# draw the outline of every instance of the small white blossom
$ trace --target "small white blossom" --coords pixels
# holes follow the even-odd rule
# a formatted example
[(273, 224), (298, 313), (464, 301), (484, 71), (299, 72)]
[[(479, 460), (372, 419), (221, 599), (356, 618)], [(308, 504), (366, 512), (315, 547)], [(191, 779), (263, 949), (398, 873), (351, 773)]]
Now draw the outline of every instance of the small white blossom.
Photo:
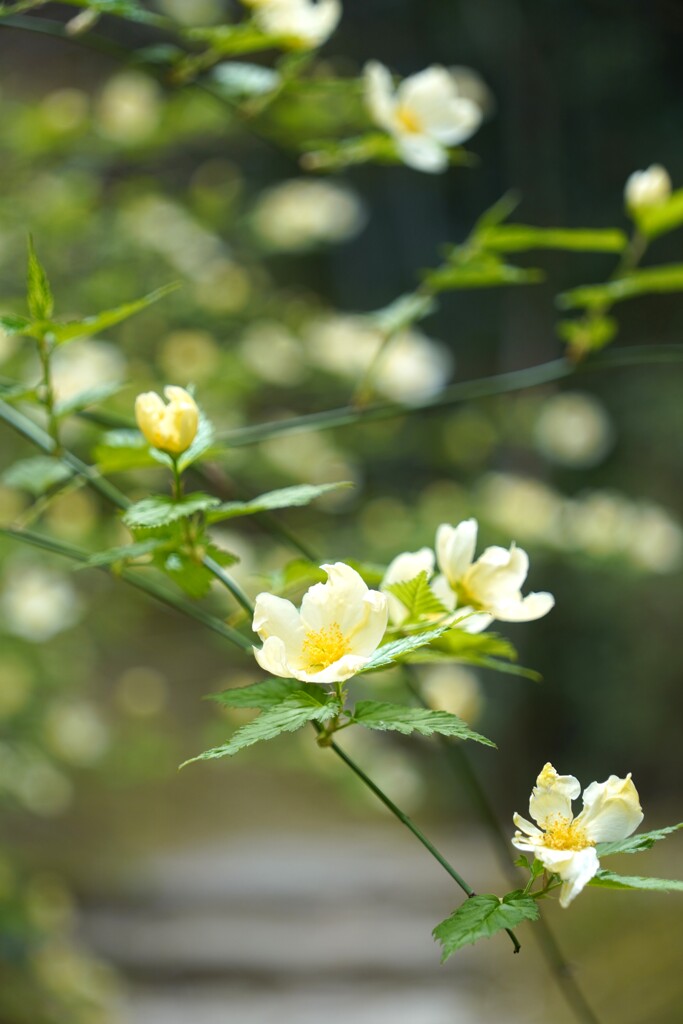
[(625, 203), (628, 210), (636, 211), (661, 205), (669, 198), (672, 188), (671, 179), (666, 169), (661, 165), (653, 164), (647, 170), (633, 172), (627, 180), (625, 188)]
[(405, 79), (395, 89), (391, 74), (385, 66), (372, 60), (364, 67), (366, 103), (373, 121), (394, 138), (401, 158), (406, 164), (418, 170), (432, 173), (443, 172), (448, 166), (448, 147), (459, 145), (472, 136), (480, 126), (482, 118), (482, 108), (471, 98), (460, 93), (457, 77), (444, 67), (435, 65)]
[(342, 8), (340, 0), (245, 0), (246, 5), (254, 8), (254, 18), (258, 26), (265, 34), (280, 37), (295, 48), (306, 49), (316, 48), (326, 42), (335, 30), (341, 18)]
[(346, 680), (360, 671), (380, 644), (386, 630), (388, 615), (386, 595), (369, 589), (357, 572), (346, 564), (339, 562), (321, 566), (328, 574), (327, 582), (313, 585), (304, 596), (300, 610), (287, 600), (269, 593), (261, 593), (256, 597), (253, 627), (263, 642), (262, 649), (253, 648), (258, 665), (272, 675), (316, 683), (332, 683)]
[(560, 776), (551, 764), (547, 763), (538, 777), (530, 799), (529, 812), (539, 827), (515, 813), (513, 820), (518, 829), (512, 841), (515, 848), (533, 853), (547, 871), (558, 875), (563, 883), (560, 894), (560, 906), (567, 907), (600, 868), (595, 846), (598, 842), (614, 842), (624, 839), (633, 833), (644, 818), (638, 794), (629, 774), (623, 779), (612, 774), (604, 783), (593, 782), (583, 792), (583, 810), (575, 819), (570, 804), (580, 793), (580, 784), (574, 776)]
[(323, 245), (343, 242), (357, 235), (365, 225), (366, 215), (361, 201), (353, 191), (332, 182), (295, 178), (280, 183), (262, 192), (253, 213), (253, 225), (261, 240), (271, 248), (280, 251), (303, 251)]

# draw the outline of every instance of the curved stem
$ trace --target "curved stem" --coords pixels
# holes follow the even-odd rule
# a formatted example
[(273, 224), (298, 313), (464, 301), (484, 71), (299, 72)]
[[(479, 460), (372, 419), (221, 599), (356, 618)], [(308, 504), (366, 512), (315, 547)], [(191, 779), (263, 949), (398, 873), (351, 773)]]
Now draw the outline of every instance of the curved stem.
[[(356, 775), (392, 813), (412, 833), (434, 858), (455, 881), (463, 891), (469, 899), (477, 894), (471, 887), (425, 835), (421, 830), (377, 785), (336, 743), (332, 742), (329, 747)], [(515, 953), (519, 952), (521, 946), (513, 931), (509, 929), (505, 929), (513, 944)]]
[(361, 408), (350, 406), (294, 417), (290, 419), (238, 428), (224, 433), (221, 440), (231, 447), (255, 444), (275, 436), (354, 425), (362, 421), (382, 420), (409, 416), (458, 403), (537, 387), (583, 373), (623, 367), (665, 363), (683, 363), (683, 345), (652, 345), (610, 350), (578, 365), (570, 359), (562, 358), (519, 370), (457, 383), (445, 388), (434, 397), (415, 405), (407, 406), (392, 402), (374, 403)]

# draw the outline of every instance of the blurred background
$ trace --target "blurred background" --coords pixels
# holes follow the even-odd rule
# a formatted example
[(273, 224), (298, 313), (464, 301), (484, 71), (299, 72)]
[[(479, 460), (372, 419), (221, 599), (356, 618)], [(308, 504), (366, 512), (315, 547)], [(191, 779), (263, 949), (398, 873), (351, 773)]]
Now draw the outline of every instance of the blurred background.
[[(73, 343), (59, 352), (55, 384), (62, 400), (109, 380), (122, 386), (101, 408), (130, 420), (136, 393), (168, 383), (190, 385), (220, 431), (347, 404), (377, 348), (377, 338), (361, 315), (414, 288), (419, 270), (437, 264), (443, 244), (463, 241), (477, 217), (511, 187), (521, 194), (514, 220), (542, 226), (626, 227), (622, 188), (630, 172), (660, 161), (682, 185), (683, 9), (670, 0), (345, 0), (341, 27), (321, 53), (319, 75), (354, 76), (373, 57), (405, 76), (435, 62), (474, 68), (490, 90), (486, 122), (467, 147), (477, 161), (438, 177), (395, 167), (368, 166), (329, 176), (305, 175), (286, 140), (315, 138), (362, 117), (358, 95), (283, 97), (262, 114), (197, 87), (175, 88), (110, 54), (157, 46), (164, 33), (112, 17), (71, 41), (53, 36), (75, 11), (57, 3), (0, 27), (0, 291), (3, 311), (23, 313), (25, 238), (30, 229), (53, 284), (60, 316), (82, 316), (121, 303), (174, 279), (178, 292), (99, 339)], [(438, 866), (305, 733), (245, 752), (237, 760), (175, 771), (179, 762), (224, 739), (243, 716), (202, 702), (203, 694), (255, 680), (254, 665), (217, 638), (110, 579), (3, 541), (0, 592), (0, 1019), (3, 1024), (203, 1024), (314, 1020), (433, 1024), (572, 1021), (526, 928), (519, 959), (499, 937), (440, 966), (429, 930), (460, 901)], [(477, 516), (482, 544), (518, 542), (531, 556), (529, 587), (554, 592), (558, 605), (547, 620), (504, 629), (543, 683), (459, 665), (422, 673), (428, 692), (497, 742), (499, 749), (471, 755), (506, 831), (545, 760), (587, 782), (633, 771), (650, 829), (670, 822), (680, 769), (683, 433), (680, 368), (647, 366), (577, 376), (561, 384), (343, 429), (301, 433), (230, 449), (213, 474), (222, 497), (239, 498), (293, 483), (353, 480), (355, 487), (275, 518), (317, 557), (387, 563), (396, 553), (432, 544), (437, 524)], [(608, 278), (616, 261), (608, 255), (542, 253), (546, 281), (525, 287), (446, 294), (438, 312), (393, 341), (377, 371), (377, 395), (411, 405), (455, 381), (530, 366), (561, 355), (554, 295), (563, 288)], [(666, 896), (590, 891), (568, 911), (547, 913), (603, 1022), (680, 1021), (680, 915)], [(477, 889), (502, 891), (495, 858), (471, 804), (430, 743), (349, 734), (348, 749), (431, 832)], [(84, 488), (44, 501), (9, 473), (0, 484), (2, 522), (26, 521), (41, 500), (36, 528), (93, 550), (126, 541), (121, 524)], [(253, 596), (299, 552), (270, 524), (251, 519), (219, 531), (221, 543), (241, 556), (234, 574)], [(619, 346), (679, 341), (683, 322), (681, 298), (662, 294), (618, 308)], [(161, 0), (146, 6), (192, 25), (218, 23), (236, 8), (219, 0)], [(30, 380), (38, 373), (32, 350), (0, 332), (0, 374)], [(671, 876), (682, 844), (672, 839), (623, 872)], [(146, 469), (113, 476), (132, 498), (167, 486), (163, 472)], [(64, 430), (69, 444), (90, 459), (101, 431), (95, 424), (73, 419)], [(657, 241), (644, 263), (681, 259), (681, 232)], [(3, 429), (2, 467), (34, 452)]]

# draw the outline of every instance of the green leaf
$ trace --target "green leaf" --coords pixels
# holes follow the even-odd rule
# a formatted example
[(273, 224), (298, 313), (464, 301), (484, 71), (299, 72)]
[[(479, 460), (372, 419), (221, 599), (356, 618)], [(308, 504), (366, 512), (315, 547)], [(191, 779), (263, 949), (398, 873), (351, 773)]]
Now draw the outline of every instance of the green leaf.
[(184, 472), (188, 467), (210, 452), (215, 441), (215, 431), (212, 422), (200, 411), (198, 427), (195, 437), (191, 445), (178, 459), (178, 464), (180, 472)]
[(222, 25), (189, 29), (186, 34), (189, 39), (202, 43), (206, 43), (214, 53), (225, 56), (239, 55), (277, 47), (282, 41), (276, 37), (266, 35), (251, 21), (247, 20), (233, 25)]
[(481, 238), (482, 243), (487, 249), (505, 253), (544, 249), (556, 249), (566, 251), (575, 251), (617, 253), (622, 252), (627, 244), (627, 238), (623, 231), (612, 229), (570, 229), (544, 228), (518, 224), (506, 224), (489, 229)]
[(427, 317), (437, 308), (437, 304), (432, 296), (414, 292), (399, 297), (385, 307), (365, 315), (366, 319), (381, 331), (383, 335), (390, 337)]
[(87, 566), (92, 567), (100, 567), (113, 565), (119, 562), (127, 562), (134, 561), (157, 550), (167, 544), (166, 540), (150, 539), (131, 544), (120, 546), (96, 553), (88, 559)]
[(144, 499), (131, 506), (126, 511), (123, 516), (123, 521), (130, 529), (156, 529), (173, 523), (184, 518), (188, 518), (198, 512), (203, 512), (215, 507), (219, 502), (218, 498), (199, 492), (188, 495), (179, 500), (164, 496), (156, 496)]
[(280, 84), (281, 78), (277, 71), (261, 65), (234, 61), (219, 63), (212, 71), (211, 76), (220, 93), (230, 99), (243, 99), (258, 96), (263, 96), (275, 90)]
[(606, 856), (623, 853), (632, 854), (649, 850), (657, 842), (661, 840), (683, 828), (683, 822), (675, 825), (644, 833), (635, 834), (623, 840), (597, 844), (596, 851), (600, 859)]
[(154, 559), (155, 565), (179, 586), (190, 596), (194, 598), (200, 598), (206, 596), (215, 580), (215, 576), (202, 563), (193, 553), (177, 549), (169, 552), (158, 552)]
[(545, 279), (542, 270), (531, 268), (522, 268), (503, 263), (496, 257), (484, 254), (463, 262), (454, 262), (427, 272), (424, 277), (426, 283), (433, 291), (441, 291), (495, 287), (507, 285), (521, 285), (537, 283)]
[(558, 334), (570, 347), (574, 354), (583, 355), (588, 352), (599, 351), (611, 342), (618, 332), (618, 325), (615, 319), (605, 316), (592, 315), (583, 317), (577, 320), (565, 320), (559, 322), (556, 329)]
[(306, 684), (293, 679), (286, 679), (271, 677), (263, 681), (243, 687), (228, 689), (219, 693), (208, 695), (207, 699), (211, 700), (229, 707), (245, 707), (266, 710), (278, 704), (297, 693), (303, 692), (319, 701), (321, 690), (319, 684)]
[(207, 522), (213, 523), (240, 516), (256, 514), (261, 512), (297, 506), (305, 506), (321, 495), (340, 488), (354, 486), (351, 482), (344, 481), (329, 484), (315, 485), (298, 485), (285, 488), (266, 493), (246, 502), (235, 501), (223, 504), (211, 510), (207, 516)]
[(152, 466), (160, 461), (152, 451), (141, 433), (136, 430), (117, 430), (107, 432), (96, 446), (93, 453), (95, 461), (100, 471), (106, 476), (111, 473)]
[(408, 621), (413, 622), (426, 617), (440, 617), (447, 614), (448, 610), (439, 600), (429, 586), (428, 575), (427, 571), (423, 571), (411, 580), (403, 581), (385, 586), (385, 590), (395, 596), (404, 606), (408, 613)]
[(161, 26), (165, 25), (165, 19), (145, 9), (135, 0), (63, 0), (69, 5), (94, 11), (100, 14), (107, 14), (121, 17), (131, 21), (150, 24), (155, 24)]
[(658, 878), (633, 876), (622, 876), (606, 870), (599, 870), (597, 874), (590, 880), (589, 885), (597, 887), (624, 890), (645, 890), (665, 892), (678, 891), (683, 892), (683, 881)]
[(53, 312), (54, 302), (49, 282), (45, 270), (39, 261), (35, 252), (32, 238), (29, 234), (28, 243), (27, 296), (27, 303), (30, 314), (36, 320), (49, 320)]
[(184, 763), (235, 755), (240, 750), (261, 741), (273, 739), (284, 732), (296, 731), (308, 722), (324, 723), (336, 717), (342, 709), (338, 699), (324, 700), (325, 691), (321, 689), (321, 697), (317, 698), (302, 690), (297, 690), (294, 694), (261, 712), (257, 717), (236, 731), (229, 742), (221, 746), (206, 751)]
[(668, 264), (636, 271), (628, 275), (602, 284), (583, 286), (558, 295), (556, 301), (560, 309), (586, 308), (600, 308), (643, 295), (683, 291), (683, 264)]
[(384, 702), (359, 701), (353, 712), (353, 721), (367, 728), (378, 731), (394, 731), (407, 735), (417, 732), (419, 735), (428, 736), (435, 734), (476, 741), (488, 746), (495, 747), (494, 743), (481, 735), (469, 729), (466, 723), (456, 715), (448, 712), (411, 707)]
[(411, 652), (430, 643), (443, 634), (447, 627), (443, 626), (401, 638), (386, 644), (377, 649), (361, 671), (366, 672), (374, 671), (393, 664)]
[(446, 961), (454, 952), (468, 944), (472, 944), (483, 938), (489, 938), (496, 933), (507, 928), (514, 928), (525, 920), (534, 921), (539, 918), (539, 909), (533, 898), (526, 896), (519, 890), (508, 894), (501, 899), (494, 894), (476, 895), (465, 901), (453, 914), (438, 925), (433, 931), (433, 935), (443, 948), (442, 962)]
[(651, 207), (645, 207), (632, 212), (639, 229), (647, 238), (652, 239), (677, 228), (683, 224), (683, 188), (673, 192), (665, 202)]
[(32, 322), (27, 318), (19, 315), (7, 314), (0, 317), (0, 328), (9, 335), (28, 333)]
[(52, 325), (51, 331), (57, 344), (62, 344), (80, 338), (98, 334), (140, 312), (177, 289), (179, 284), (173, 283), (155, 290), (142, 298), (87, 318)]
[(100, 402), (111, 396), (121, 389), (122, 385), (115, 382), (105, 382), (84, 390), (66, 400), (58, 402), (55, 407), (55, 413), (58, 417), (62, 418)]
[(35, 496), (39, 496), (54, 486), (62, 483), (71, 478), (73, 474), (72, 470), (56, 459), (45, 456), (38, 456), (19, 460), (3, 472), (1, 479), (7, 486), (26, 491)]

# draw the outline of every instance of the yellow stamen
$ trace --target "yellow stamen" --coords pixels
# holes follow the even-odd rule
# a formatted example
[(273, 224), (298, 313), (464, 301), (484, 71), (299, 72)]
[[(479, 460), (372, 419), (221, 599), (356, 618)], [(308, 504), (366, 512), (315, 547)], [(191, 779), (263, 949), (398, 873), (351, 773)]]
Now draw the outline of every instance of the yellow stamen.
[(306, 634), (302, 648), (303, 653), (307, 660), (307, 671), (312, 672), (323, 670), (350, 652), (348, 641), (344, 636), (339, 625), (336, 622), (318, 631), (310, 631)]
[(565, 817), (559, 816), (546, 826), (543, 845), (548, 848), (556, 850), (565, 850), (578, 851), (595, 845), (593, 841), (589, 840), (585, 831), (577, 821)]
[(396, 109), (396, 118), (404, 130), (413, 134), (418, 134), (422, 132), (422, 126), (420, 121), (413, 111), (406, 107), (401, 106)]

